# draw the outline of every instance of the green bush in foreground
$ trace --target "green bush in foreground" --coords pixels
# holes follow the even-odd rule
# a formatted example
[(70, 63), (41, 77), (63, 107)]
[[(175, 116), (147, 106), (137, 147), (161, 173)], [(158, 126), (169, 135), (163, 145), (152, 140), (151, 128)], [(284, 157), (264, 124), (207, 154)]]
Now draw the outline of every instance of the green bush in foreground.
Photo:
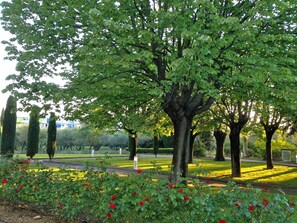
[[(217, 190), (213, 189), (208, 185), (193, 179), (188, 187), (182, 184), (173, 185), (167, 180), (160, 178), (156, 180), (157, 176), (147, 175), (140, 170), (126, 177), (120, 177), (116, 174), (102, 171), (96, 172), (89, 168), (83, 171), (62, 169), (56, 170), (40, 168), (22, 173), (14, 162), (1, 160), (0, 173), (1, 184), (0, 189), (0, 197), (20, 202), (25, 202), (39, 206), (46, 206), (65, 220), (83, 219), (89, 222), (158, 222), (162, 223), (169, 222), (173, 223), (186, 222), (205, 222), (209, 223), (240, 222), (296, 222), (296, 210), (294, 202), (283, 195), (265, 193), (258, 189), (247, 188), (241, 189), (235, 183), (231, 182), (224, 188)], [(10, 169), (15, 171), (7, 171)]]

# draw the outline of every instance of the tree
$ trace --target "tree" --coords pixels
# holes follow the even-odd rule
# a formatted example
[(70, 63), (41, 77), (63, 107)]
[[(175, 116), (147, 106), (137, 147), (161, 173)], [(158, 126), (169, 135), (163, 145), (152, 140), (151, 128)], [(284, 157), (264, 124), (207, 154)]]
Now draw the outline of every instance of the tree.
[(3, 120), (3, 128), (2, 137), (1, 150), (1, 154), (2, 156), (11, 158), (13, 156), (14, 152), (14, 148), (16, 132), (16, 108), (17, 110), (16, 102), (15, 98), (13, 96), (9, 96), (7, 100), (6, 108), (5, 108)]
[(39, 144), (40, 122), (39, 124), (39, 113), (40, 109), (36, 106), (37, 107), (33, 107), (30, 114), (29, 126), (28, 131), (27, 150), (27, 151), (26, 155), (30, 157), (31, 160), (38, 152)]
[[(109, 90), (111, 83), (127, 83), (132, 82), (126, 90), (128, 96), (134, 87), (139, 86), (146, 95), (145, 99), (136, 93), (134, 97), (139, 104), (154, 98), (171, 119), (174, 127), (174, 180), (179, 181), (180, 176), (187, 176), (189, 155), (189, 136), (193, 118), (207, 110), (218, 96), (220, 86), (229, 79), (225, 78), (227, 72), (241, 68), (258, 75), (260, 70), (264, 72), (275, 71), (288, 66), (288, 61), (296, 57), (285, 52), (284, 47), (292, 42), (292, 35), (286, 33), (285, 26), (294, 29), (295, 18), (294, 9), (296, 4), (293, 0), (285, 1), (198, 1), (194, 0), (180, 1), (133, 0), (123, 1), (112, 0), (108, 1), (82, 1), (68, 2), (63, 0), (42, 2), (13, 0), (12, 2), (5, 1), (2, 3), (3, 13), (2, 19), (4, 28), (16, 36), (7, 42), (9, 58), (19, 60), (17, 68), (21, 75), (12, 75), (8, 78), (14, 81), (7, 89), (16, 92), (25, 104), (31, 99), (49, 101), (59, 99), (63, 92), (54, 89), (60, 86), (43, 82), (41, 77), (59, 75), (70, 80), (71, 84), (75, 83), (76, 97), (85, 102), (77, 107), (82, 107), (88, 104), (97, 104), (93, 107), (100, 108), (100, 100), (106, 92), (102, 88)], [(112, 102), (118, 99), (116, 94), (106, 99)], [(73, 100), (73, 96), (66, 95), (65, 99)], [(21, 43), (22, 48), (16, 47), (15, 42)], [(103, 80), (108, 80), (107, 85), (102, 85)], [(25, 94), (17, 89), (27, 90)], [(244, 78), (240, 72), (238, 76)]]
[(48, 128), (47, 134), (48, 132), (47, 143), (47, 152), (50, 161), (52, 160), (55, 154), (56, 146), (56, 135), (57, 131), (56, 122), (56, 118), (55, 113), (51, 112), (50, 114), (50, 118)]

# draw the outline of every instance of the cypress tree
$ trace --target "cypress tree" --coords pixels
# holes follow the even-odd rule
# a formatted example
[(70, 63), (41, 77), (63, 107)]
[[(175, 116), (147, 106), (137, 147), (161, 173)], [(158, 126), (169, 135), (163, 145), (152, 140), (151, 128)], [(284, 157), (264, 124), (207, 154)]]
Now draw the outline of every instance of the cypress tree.
[(50, 162), (54, 156), (56, 147), (56, 134), (57, 130), (56, 125), (56, 120), (55, 113), (52, 112), (50, 115), (50, 117), (48, 129), (47, 149), (47, 153), (49, 157)]
[(13, 157), (14, 152), (14, 148), (16, 132), (16, 101), (13, 96), (9, 96), (7, 100), (6, 108), (5, 108), (3, 120), (3, 129), (2, 136), (1, 151), (1, 155), (9, 158)]
[(39, 108), (36, 106), (32, 108), (30, 115), (29, 125), (28, 132), (27, 151), (26, 155), (30, 157), (31, 160), (38, 152), (39, 142), (40, 123), (39, 125)]

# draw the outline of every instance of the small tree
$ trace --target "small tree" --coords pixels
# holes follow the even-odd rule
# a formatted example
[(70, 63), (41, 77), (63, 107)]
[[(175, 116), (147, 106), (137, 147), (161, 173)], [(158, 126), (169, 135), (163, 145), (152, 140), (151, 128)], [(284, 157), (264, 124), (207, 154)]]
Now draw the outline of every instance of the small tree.
[(16, 101), (13, 96), (9, 96), (6, 106), (3, 119), (3, 128), (2, 137), (1, 150), (1, 154), (6, 157), (12, 157), (14, 153), (14, 147), (16, 132)]
[(26, 155), (30, 157), (31, 159), (38, 153), (39, 141), (40, 126), (39, 121), (39, 108), (37, 107), (33, 107), (30, 114), (30, 118), (28, 132), (27, 151)]
[(47, 153), (49, 157), (50, 162), (54, 156), (56, 147), (56, 134), (57, 130), (56, 123), (56, 118), (55, 113), (52, 112), (50, 115), (50, 117), (48, 129), (47, 149)]

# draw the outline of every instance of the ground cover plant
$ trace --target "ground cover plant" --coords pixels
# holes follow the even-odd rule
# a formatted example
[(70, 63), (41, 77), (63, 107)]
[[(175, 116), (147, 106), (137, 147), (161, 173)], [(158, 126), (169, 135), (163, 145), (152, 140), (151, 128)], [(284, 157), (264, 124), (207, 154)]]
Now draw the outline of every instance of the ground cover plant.
[(146, 174), (140, 169), (126, 177), (121, 177), (114, 173), (104, 172), (104, 162), (101, 163), (103, 171), (95, 171), (91, 169), (80, 170), (58, 169), (52, 169), (39, 166), (24, 172), (15, 162), (9, 160), (1, 160), (0, 177), (1, 181), (0, 192), (1, 199), (7, 199), (11, 201), (24, 202), (38, 206), (46, 207), (65, 220), (83, 219), (90, 222), (191, 222), (296, 222), (296, 208), (294, 199), (280, 194), (274, 194), (266, 193), (258, 189), (246, 188), (241, 188), (231, 181), (226, 187), (216, 190), (212, 189), (208, 184), (202, 183), (197, 180), (191, 180), (189, 185), (181, 184), (174, 185), (167, 180), (156, 175)]
[[(234, 180), (241, 182), (249, 183), (254, 182), (258, 183), (273, 184), (280, 187), (285, 186), (297, 186), (297, 167), (292, 167), (277, 165), (274, 166), (274, 169), (267, 169), (265, 163), (246, 162), (242, 162), (242, 177), (238, 178), (232, 178)], [(211, 178), (231, 180), (231, 164), (230, 161), (220, 162), (214, 161), (211, 159), (204, 158), (202, 159), (194, 159), (194, 164), (189, 164), (189, 174), (192, 176), (203, 176)], [(150, 170), (154, 169), (160, 171), (170, 171), (171, 162), (171, 158), (158, 158), (140, 157), (138, 161), (138, 167), (144, 170)], [(108, 163), (110, 166), (122, 168), (133, 168), (134, 164), (133, 161), (129, 160), (125, 157), (111, 157), (108, 159)], [(96, 166), (100, 164), (101, 159), (82, 159), (78, 160), (59, 160), (59, 162), (74, 163), (92, 166)]]

